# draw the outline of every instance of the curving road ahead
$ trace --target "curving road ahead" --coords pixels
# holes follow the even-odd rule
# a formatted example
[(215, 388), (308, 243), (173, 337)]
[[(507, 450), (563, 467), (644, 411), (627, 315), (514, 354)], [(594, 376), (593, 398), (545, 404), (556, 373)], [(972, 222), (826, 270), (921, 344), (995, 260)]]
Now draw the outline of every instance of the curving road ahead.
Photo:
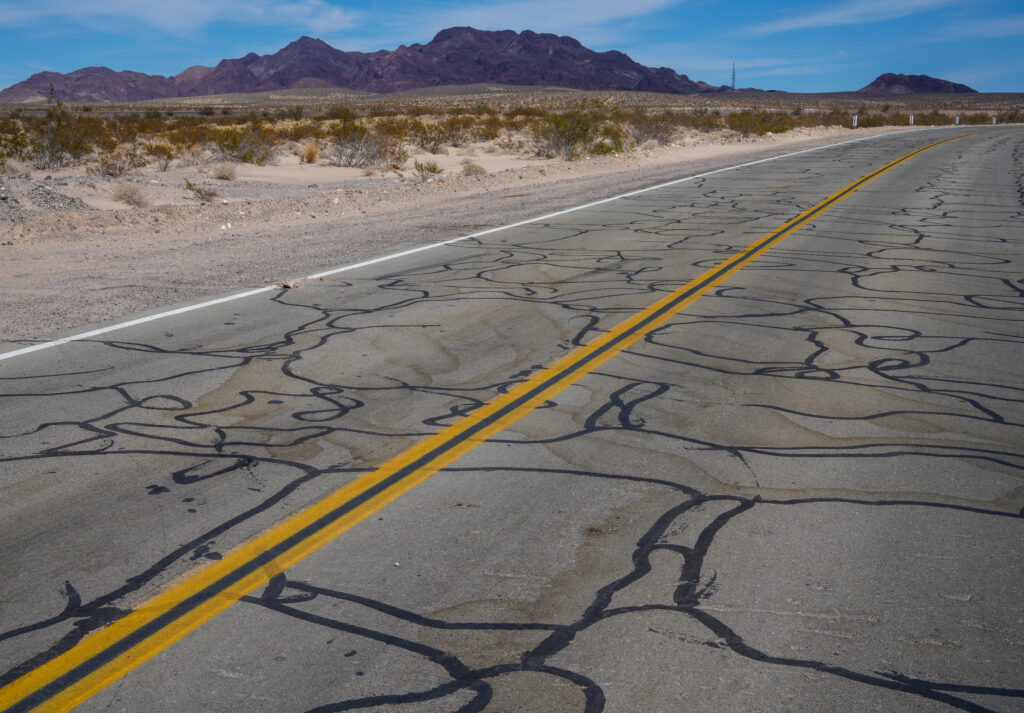
[(714, 173), (354, 270), (0, 360), (0, 710), (163, 711), (610, 712), (1024, 710), (1024, 487), (1024, 128), (946, 129), (879, 137)]

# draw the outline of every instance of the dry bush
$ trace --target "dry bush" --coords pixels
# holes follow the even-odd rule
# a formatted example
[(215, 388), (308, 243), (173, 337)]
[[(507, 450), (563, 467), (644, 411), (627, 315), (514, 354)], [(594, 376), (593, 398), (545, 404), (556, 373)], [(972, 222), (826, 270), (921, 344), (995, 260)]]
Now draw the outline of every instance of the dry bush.
[(185, 179), (185, 186), (192, 194), (196, 198), (202, 202), (209, 202), (218, 196), (218, 192), (211, 189), (207, 189), (194, 185), (187, 179)]
[(623, 134), (609, 117), (591, 107), (584, 106), (559, 114), (551, 113), (536, 122), (531, 131), (535, 153), (546, 158), (562, 157), (571, 160), (578, 158), (585, 153), (604, 154), (621, 151), (623, 147)]
[(283, 140), (277, 132), (260, 119), (253, 118), (241, 129), (231, 128), (221, 129), (214, 133), (214, 140), (218, 149), (223, 157), (246, 163), (262, 165), (272, 162)]
[(312, 164), (316, 164), (319, 158), (319, 148), (316, 142), (311, 142), (301, 149), (298, 154), (301, 163)]
[(30, 141), (20, 122), (11, 118), (4, 119), (0, 118), (0, 159), (27, 159), (30, 155)]
[(492, 114), (488, 114), (476, 118), (469, 126), (467, 130), (470, 140), (475, 141), (492, 141), (496, 139), (500, 136), (501, 132), (506, 126), (506, 122), (499, 116)]
[(137, 145), (130, 144), (128, 145), (105, 149), (99, 152), (93, 165), (89, 167), (88, 172), (113, 177), (122, 177), (134, 169), (144, 166), (148, 161)]
[(218, 180), (229, 181), (235, 180), (237, 176), (237, 171), (235, 165), (227, 163), (216, 164), (212, 169), (211, 175)]
[(35, 126), (30, 139), (30, 153), (34, 165), (40, 169), (65, 166), (75, 163), (90, 152), (91, 145), (86, 132), (86, 125), (59, 100), (55, 99), (54, 90), (51, 84), (45, 118)]
[(620, 118), (626, 126), (628, 134), (638, 144), (644, 144), (652, 141), (658, 144), (668, 143), (677, 129), (681, 124), (674, 113), (666, 111), (655, 114), (651, 114), (644, 111), (637, 111), (623, 114)]
[(475, 163), (465, 163), (462, 168), (462, 174), (468, 176), (484, 175), (488, 173), (484, 167)]
[(424, 182), (428, 180), (431, 177), (443, 173), (443, 169), (438, 166), (436, 162), (426, 162), (414, 161), (414, 170), (419, 179)]
[(153, 143), (146, 145), (146, 152), (157, 164), (160, 171), (167, 171), (171, 162), (176, 156), (176, 150), (172, 145), (164, 141)]
[(141, 187), (133, 183), (117, 183), (111, 189), (111, 194), (115, 199), (135, 208), (144, 208), (149, 204)]
[(335, 165), (343, 167), (358, 167), (363, 168), (375, 166), (384, 167), (404, 163), (409, 157), (400, 138), (381, 132), (376, 128), (372, 130), (353, 120), (342, 124), (331, 131), (325, 151), (328, 161)]

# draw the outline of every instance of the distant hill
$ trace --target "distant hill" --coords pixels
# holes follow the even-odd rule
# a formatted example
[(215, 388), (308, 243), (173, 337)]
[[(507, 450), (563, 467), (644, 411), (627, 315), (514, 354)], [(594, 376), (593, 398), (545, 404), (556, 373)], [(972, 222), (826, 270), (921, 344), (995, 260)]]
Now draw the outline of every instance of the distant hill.
[(885, 73), (876, 78), (872, 83), (858, 90), (862, 93), (881, 94), (942, 93), (977, 93), (977, 91), (969, 86), (931, 77), (927, 75), (909, 75), (889, 73)]
[(127, 71), (115, 72), (105, 67), (90, 67), (65, 74), (41, 72), (0, 92), (0, 102), (45, 101), (51, 82), (59, 99), (78, 102), (124, 101), (230, 93), (248, 93), (291, 88), (334, 87), (383, 93), (434, 86), (491, 83), (596, 90), (633, 90), (683, 94), (727, 90), (681, 76), (669, 68), (646, 68), (619, 51), (594, 52), (571, 37), (525, 31), (481, 31), (466, 26), (442, 30), (429, 42), (369, 53), (339, 51), (319, 39), (304, 36), (275, 53), (266, 55), (248, 54), (241, 58), (221, 60), (215, 67), (193, 66), (170, 78)]

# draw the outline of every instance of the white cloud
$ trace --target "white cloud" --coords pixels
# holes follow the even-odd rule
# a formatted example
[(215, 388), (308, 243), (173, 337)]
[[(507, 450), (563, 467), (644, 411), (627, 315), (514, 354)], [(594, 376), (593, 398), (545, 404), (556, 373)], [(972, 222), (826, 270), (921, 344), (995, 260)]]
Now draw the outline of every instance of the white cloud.
[(226, 21), (255, 25), (278, 25), (321, 33), (334, 32), (355, 26), (358, 14), (319, 0), (177, 0), (173, 2), (139, 2), (135, 0), (78, 1), (74, 0), (39, 0), (32, 2), (0, 0), (0, 26), (38, 25), (48, 22), (68, 22), (95, 28), (110, 28), (123, 27), (125, 23), (141, 23), (167, 32), (181, 33), (193, 30), (215, 21)]
[(859, 2), (847, 2), (832, 8), (752, 26), (747, 29), (750, 33), (761, 35), (766, 35), (801, 29), (871, 23), (900, 18), (934, 9), (951, 4), (955, 0), (866, 0)]

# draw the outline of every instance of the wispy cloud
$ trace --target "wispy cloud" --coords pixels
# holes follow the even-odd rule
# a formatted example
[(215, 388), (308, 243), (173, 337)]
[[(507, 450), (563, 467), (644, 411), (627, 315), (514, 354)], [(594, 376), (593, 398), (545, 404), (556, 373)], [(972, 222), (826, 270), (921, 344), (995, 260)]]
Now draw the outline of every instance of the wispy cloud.
[(822, 10), (747, 27), (749, 32), (760, 35), (767, 35), (795, 30), (834, 26), (865, 24), (901, 18), (952, 4), (955, 0), (867, 0), (860, 2), (847, 2), (826, 10)]
[(1024, 34), (1024, 14), (1019, 15), (960, 23), (950, 27), (939, 33), (939, 38), (949, 40), (976, 39), (993, 39)]
[(693, 78), (715, 83), (724, 83), (730, 78), (732, 66), (735, 61), (738, 86), (750, 86), (755, 78), (822, 74), (849, 67), (849, 64), (836, 65), (818, 58), (805, 58), (770, 56), (764, 57), (748, 57), (729, 55), (707, 48), (693, 46), (681, 49), (677, 45), (659, 44), (645, 47), (638, 51), (635, 58), (645, 64), (658, 64), (667, 65)]
[(680, 4), (680, 0), (600, 0), (556, 2), (549, 0), (513, 0), (508, 2), (449, 5), (443, 10), (430, 13), (438, 26), (468, 25), (482, 29), (516, 29), (559, 28), (558, 32), (565, 32), (577, 27), (587, 27), (645, 16), (666, 8)]
[(334, 6), (323, 0), (178, 0), (174, 2), (139, 2), (135, 0), (108, 0), (104, 2), (67, 0), (38, 0), (34, 2), (15, 0), (0, 0), (0, 27), (13, 27), (56, 22), (75, 24), (93, 28), (117, 28), (129, 23), (140, 23), (156, 29), (172, 33), (187, 32), (216, 21), (228, 21), (242, 24), (290, 27), (315, 32), (334, 32), (355, 26), (358, 18), (355, 13)]

